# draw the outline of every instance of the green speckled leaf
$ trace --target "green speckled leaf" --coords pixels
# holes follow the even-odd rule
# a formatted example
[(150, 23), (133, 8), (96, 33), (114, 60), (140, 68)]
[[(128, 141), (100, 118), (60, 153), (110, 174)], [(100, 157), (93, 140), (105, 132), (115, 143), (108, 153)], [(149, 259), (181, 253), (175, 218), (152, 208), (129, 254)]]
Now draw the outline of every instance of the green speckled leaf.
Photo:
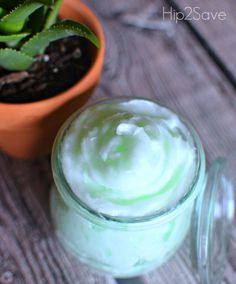
[(47, 29), (51, 27), (56, 21), (57, 16), (59, 8), (60, 8), (62, 1), (63, 0), (55, 0), (54, 6), (50, 9), (46, 18), (45, 24), (44, 25), (44, 29)]
[(37, 0), (37, 2), (40, 2), (44, 4), (49, 6), (54, 5), (57, 0)]
[(34, 1), (25, 1), (25, 2), (16, 7), (16, 8), (2, 18), (1, 17), (0, 24), (0, 31), (5, 34), (12, 34), (20, 32), (23, 28), (27, 19), (32, 13), (43, 5), (44, 4)]
[(18, 51), (11, 49), (6, 48), (4, 49), (0, 49), (0, 66), (1, 66), (6, 69), (12, 71), (21, 71), (26, 69), (32, 64), (33, 60), (34, 59), (30, 57), (19, 51)]
[(7, 35), (0, 35), (0, 42), (2, 42), (6, 43), (19, 41), (29, 35), (29, 33), (19, 33), (21, 34)]
[(32, 57), (39, 53), (40, 51), (45, 49), (48, 45), (50, 42), (66, 37), (75, 35), (83, 37), (89, 40), (97, 47), (99, 47), (99, 42), (96, 36), (85, 26), (79, 23), (74, 22), (70, 20), (66, 20), (52, 26), (52, 27), (47, 30), (44, 31), (37, 34), (33, 37), (21, 47), (21, 51), (26, 54), (27, 54)]

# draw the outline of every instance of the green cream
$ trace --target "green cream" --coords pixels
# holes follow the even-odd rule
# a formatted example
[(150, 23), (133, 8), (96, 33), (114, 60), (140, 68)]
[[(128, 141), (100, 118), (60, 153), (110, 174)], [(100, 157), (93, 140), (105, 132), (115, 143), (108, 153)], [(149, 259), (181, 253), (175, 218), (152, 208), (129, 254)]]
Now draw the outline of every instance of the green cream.
[[(82, 111), (64, 126), (54, 147), (53, 162), (54, 177), (57, 188), (52, 191), (51, 200), (51, 207), (52, 215), (58, 236), (66, 247), (81, 260), (90, 265), (119, 277), (124, 277), (138, 275), (161, 264), (173, 254), (182, 242), (189, 228), (193, 199), (181, 210), (155, 218), (162, 211), (169, 211), (174, 208), (191, 188), (197, 172), (197, 150), (193, 137), (185, 123), (172, 111), (153, 102), (141, 99), (114, 99), (95, 104)], [(61, 179), (65, 179), (69, 189), (65, 184)], [(58, 173), (58, 162), (61, 169)], [(200, 181), (196, 187), (202, 186)]]
[(187, 128), (173, 112), (152, 102), (143, 100), (133, 100), (128, 102), (120, 102), (94, 105), (82, 112), (72, 123), (68, 129), (62, 144), (62, 151), (61, 155), (63, 171), (67, 181), (75, 194), (90, 207), (99, 212), (114, 216), (142, 216), (167, 207), (175, 203), (185, 192), (193, 179), (196, 168), (196, 154), (192, 139)]

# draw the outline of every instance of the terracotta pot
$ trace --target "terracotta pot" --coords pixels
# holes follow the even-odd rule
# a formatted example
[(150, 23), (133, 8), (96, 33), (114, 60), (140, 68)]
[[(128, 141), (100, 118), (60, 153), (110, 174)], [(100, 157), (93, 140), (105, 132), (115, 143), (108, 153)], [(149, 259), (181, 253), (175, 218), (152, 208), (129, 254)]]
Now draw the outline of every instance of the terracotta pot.
[(0, 148), (12, 156), (25, 159), (40, 157), (49, 153), (55, 136), (58, 130), (67, 117), (84, 104), (88, 100), (91, 95), (93, 90), (98, 82), (101, 72), (103, 62), (104, 50), (104, 37), (101, 25), (96, 17), (89, 8), (77, 0), (64, 0), (60, 12), (60, 16), (64, 18), (77, 20), (89, 26), (93, 32), (97, 35), (100, 41), (101, 45), (100, 49), (91, 48), (92, 64), (86, 75), (76, 84), (66, 91), (51, 98), (36, 102), (19, 104), (0, 103)]

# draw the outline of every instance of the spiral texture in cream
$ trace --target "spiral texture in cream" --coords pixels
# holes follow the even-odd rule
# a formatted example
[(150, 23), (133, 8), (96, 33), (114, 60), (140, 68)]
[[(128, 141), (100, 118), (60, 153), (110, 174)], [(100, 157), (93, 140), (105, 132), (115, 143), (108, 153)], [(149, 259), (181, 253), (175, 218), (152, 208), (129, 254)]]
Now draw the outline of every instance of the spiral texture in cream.
[(143, 216), (170, 206), (179, 200), (189, 188), (194, 177), (196, 169), (196, 152), (193, 141), (189, 131), (183, 122), (172, 111), (153, 102), (141, 99), (135, 99), (127, 101), (117, 101), (94, 105), (83, 111), (72, 123), (67, 131), (62, 144), (62, 165), (64, 174), (70, 187), (81, 200), (96, 211), (114, 216)]

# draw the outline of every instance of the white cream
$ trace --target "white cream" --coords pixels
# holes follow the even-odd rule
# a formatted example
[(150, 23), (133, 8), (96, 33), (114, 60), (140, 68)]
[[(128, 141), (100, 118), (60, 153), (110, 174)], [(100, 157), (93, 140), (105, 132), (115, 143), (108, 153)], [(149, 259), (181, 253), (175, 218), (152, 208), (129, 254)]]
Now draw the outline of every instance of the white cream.
[(124, 102), (114, 101), (110, 103), (98, 104), (84, 110), (72, 123), (67, 131), (63, 141), (61, 150), (63, 172), (68, 183), (76, 195), (85, 203), (96, 211), (114, 216), (143, 216), (158, 210), (164, 209), (173, 205), (188, 191), (196, 171), (196, 150), (191, 136), (187, 128), (175, 113), (150, 101), (139, 99), (135, 99)]

